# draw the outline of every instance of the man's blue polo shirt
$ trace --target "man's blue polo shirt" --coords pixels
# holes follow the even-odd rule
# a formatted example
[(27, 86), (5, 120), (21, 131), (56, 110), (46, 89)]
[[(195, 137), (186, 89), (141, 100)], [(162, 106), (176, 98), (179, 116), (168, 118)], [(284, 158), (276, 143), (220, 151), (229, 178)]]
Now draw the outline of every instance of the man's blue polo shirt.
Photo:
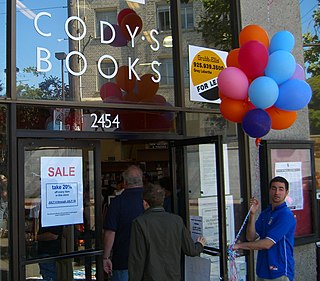
[(258, 277), (266, 279), (274, 279), (283, 276), (287, 276), (292, 281), (294, 277), (294, 259), (293, 255), (294, 245), (294, 234), (296, 225), (296, 221), (292, 212), (287, 206), (285, 202), (272, 210), (270, 205), (261, 213), (255, 225), (257, 234), (259, 235), (261, 239), (267, 238), (271, 240), (275, 243), (269, 250), (259, 250), (258, 254), (256, 270)]
[(143, 188), (129, 188), (124, 190), (121, 194), (112, 199), (108, 208), (106, 217), (103, 228), (107, 230), (115, 231), (115, 238), (112, 250), (112, 262), (114, 270), (123, 270), (128, 269), (128, 259), (130, 238), (131, 228), (132, 221), (141, 214), (144, 212), (142, 195), (143, 191)]

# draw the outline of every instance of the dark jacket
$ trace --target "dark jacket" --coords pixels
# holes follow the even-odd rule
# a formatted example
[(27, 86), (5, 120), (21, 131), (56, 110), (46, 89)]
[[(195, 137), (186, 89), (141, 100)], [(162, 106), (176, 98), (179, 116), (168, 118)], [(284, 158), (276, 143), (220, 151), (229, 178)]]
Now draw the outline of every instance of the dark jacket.
[(197, 256), (203, 251), (203, 247), (201, 243), (195, 243), (192, 239), (189, 231), (185, 226), (181, 217), (168, 213), (161, 207), (147, 209), (143, 214), (133, 221), (131, 233), (129, 256), (129, 281), (180, 281), (180, 267), (181, 253), (190, 256)]

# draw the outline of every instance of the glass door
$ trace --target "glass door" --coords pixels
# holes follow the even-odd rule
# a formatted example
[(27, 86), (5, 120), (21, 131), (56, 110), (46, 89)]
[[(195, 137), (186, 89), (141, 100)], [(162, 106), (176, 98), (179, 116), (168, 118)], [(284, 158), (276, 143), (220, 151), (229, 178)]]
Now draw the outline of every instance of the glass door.
[(99, 142), (50, 140), (19, 140), (18, 161), (24, 164), (19, 166), (19, 236), (20, 280), (36, 280), (40, 279), (61, 281), (78, 280), (103, 280), (102, 262), (101, 258), (102, 252), (102, 228), (100, 166), (100, 149)]
[(226, 203), (228, 199), (225, 195), (223, 169), (223, 151), (222, 138), (218, 136), (176, 141), (171, 142), (172, 171), (173, 179), (176, 210), (185, 220), (195, 240), (200, 235), (205, 236), (207, 243), (204, 253), (199, 257), (185, 257), (185, 280), (228, 280), (227, 257), (227, 217), (226, 212), (227, 208)]

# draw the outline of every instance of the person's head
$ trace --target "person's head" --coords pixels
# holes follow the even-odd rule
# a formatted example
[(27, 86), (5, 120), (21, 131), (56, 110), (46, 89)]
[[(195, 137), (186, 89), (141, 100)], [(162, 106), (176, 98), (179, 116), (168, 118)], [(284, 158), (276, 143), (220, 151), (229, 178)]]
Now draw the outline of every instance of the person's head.
[(289, 185), (288, 181), (284, 178), (280, 176), (276, 176), (270, 181), (269, 188), (270, 198), (272, 205), (277, 206), (277, 205), (281, 205), (285, 200), (289, 192)]
[(165, 196), (168, 197), (166, 196), (171, 196), (172, 192), (173, 189), (172, 184), (170, 177), (164, 177), (160, 179), (159, 180), (159, 185), (163, 188), (165, 189)]
[(145, 186), (143, 193), (144, 207), (146, 209), (149, 207), (158, 207), (163, 206), (163, 204), (165, 196), (165, 192), (163, 188), (161, 186), (152, 184), (147, 184), (149, 185)]
[(124, 184), (125, 188), (127, 188), (142, 187), (143, 185), (143, 173), (141, 169), (137, 166), (133, 165), (131, 165), (123, 172), (122, 177), (123, 175)]

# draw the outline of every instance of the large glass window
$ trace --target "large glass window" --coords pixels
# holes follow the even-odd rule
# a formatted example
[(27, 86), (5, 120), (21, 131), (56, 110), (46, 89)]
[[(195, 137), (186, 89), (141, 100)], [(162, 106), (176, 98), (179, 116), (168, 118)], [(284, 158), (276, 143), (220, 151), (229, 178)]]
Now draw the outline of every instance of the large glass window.
[[(17, 85), (17, 95), (19, 99), (47, 99), (61, 101), (89, 101), (101, 104), (105, 101), (99, 93), (101, 86), (107, 82), (114, 82), (113, 89), (107, 89), (108, 95), (113, 96), (120, 91), (125, 103), (136, 103), (148, 99), (148, 104), (155, 103), (159, 95), (163, 101), (174, 105), (174, 93), (161, 83), (162, 79), (160, 71), (160, 58), (166, 58), (172, 61), (172, 42), (169, 48), (165, 37), (172, 37), (171, 31), (161, 34), (157, 28), (157, 6), (122, 0), (114, 1), (78, 1), (72, 2), (64, 0), (50, 0), (40, 3), (29, 0), (22, 0), (23, 8), (17, 10), (17, 66), (19, 70)], [(169, 10), (169, 4), (161, 6), (165, 10)], [(103, 39), (99, 29), (103, 28)]]
[[(101, 63), (101, 69), (104, 74), (110, 76), (115, 70), (115, 65), (111, 62), (106, 60)], [(108, 79), (104, 77), (99, 73), (98, 68), (97, 70), (97, 90), (99, 91), (101, 89), (102, 85), (108, 82), (114, 82), (116, 78)]]
[[(170, 8), (166, 6), (158, 6), (157, 11), (158, 25), (158, 29), (161, 31), (166, 31), (171, 30), (171, 23)], [(194, 17), (193, 8), (192, 4), (182, 4), (181, 7), (181, 26), (183, 30), (192, 29), (194, 28)]]
[(3, 106), (0, 106), (0, 251), (0, 259), (1, 265), (0, 272), (1, 280), (8, 281), (9, 267), (9, 236), (9, 225), (10, 217), (8, 201), (8, 197), (11, 191), (10, 184), (10, 179), (8, 176), (8, 141), (7, 118), (7, 107)]
[(0, 97), (5, 96), (6, 94), (6, 84), (5, 86), (6, 80), (6, 76), (5, 78), (6, 72), (6, 26), (7, 28), (6, 19), (6, 0), (0, 2), (0, 13), (0, 64)]
[(117, 11), (115, 10), (107, 11), (103, 11), (97, 10), (96, 13), (96, 19), (95, 17), (96, 23), (96, 37), (100, 37), (100, 21), (106, 21), (112, 24), (116, 24), (117, 22)]

